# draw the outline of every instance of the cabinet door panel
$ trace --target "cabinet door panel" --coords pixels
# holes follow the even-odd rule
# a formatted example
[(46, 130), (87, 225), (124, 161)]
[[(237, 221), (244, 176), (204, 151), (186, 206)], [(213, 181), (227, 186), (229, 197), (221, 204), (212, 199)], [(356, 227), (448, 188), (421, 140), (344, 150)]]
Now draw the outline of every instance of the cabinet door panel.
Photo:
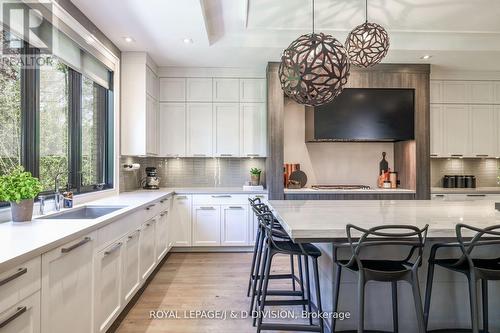
[(36, 293), (21, 301), (10, 308), (0, 313), (0, 322), (8, 321), (8, 323), (0, 329), (1, 333), (40, 333), (40, 292), (36, 292)]
[(160, 99), (159, 98), (159, 83), (158, 78), (154, 72), (147, 66), (146, 67), (146, 92), (150, 95), (156, 100)]
[(495, 82), (494, 84), (494, 88), (495, 104), (500, 104), (500, 82)]
[(242, 103), (240, 106), (242, 121), (242, 137), (241, 141), (242, 145), (242, 156), (266, 156), (266, 105), (263, 103)]
[(472, 150), (472, 156), (496, 156), (496, 145), (495, 141), (496, 133), (495, 118), (493, 108), (491, 105), (471, 105), (470, 108), (471, 128)]
[(443, 107), (444, 149), (444, 153), (447, 155), (462, 155), (464, 156), (468, 154), (470, 150), (469, 146), (470, 142), (469, 140), (470, 136), (469, 125), (469, 110), (467, 105), (446, 105)]
[(122, 263), (123, 271), (122, 278), (123, 276), (122, 285), (122, 300), (124, 304), (128, 303), (138, 289), (140, 284), (139, 259), (139, 248), (140, 228), (127, 236), (124, 240), (124, 244), (122, 257), (123, 257)]
[(218, 78), (213, 80), (213, 102), (239, 102), (239, 79)]
[(186, 102), (186, 78), (160, 78), (160, 101), (165, 102)]
[(235, 246), (248, 244), (248, 205), (243, 205), (239, 206), (223, 205), (221, 208), (222, 239), (221, 240), (222, 245)]
[(193, 206), (193, 246), (217, 246), (221, 244), (220, 231), (220, 206)]
[(212, 102), (212, 78), (188, 78), (186, 82), (187, 90), (187, 102)]
[(156, 248), (155, 250), (158, 263), (164, 257), (167, 252), (168, 246), (168, 211), (162, 212), (157, 220), (155, 233), (156, 235), (156, 239), (155, 244)]
[(431, 80), (430, 87), (430, 103), (442, 103), (442, 92), (443, 82), (441, 81)]
[(443, 81), (443, 103), (468, 103), (469, 99), (470, 91), (470, 85), (465, 81)]
[(189, 103), (187, 106), (187, 115), (188, 123), (187, 127), (188, 143), (188, 155), (195, 157), (210, 157), (213, 153), (213, 125), (212, 104), (208, 103)]
[(477, 104), (492, 104), (494, 101), (494, 89), (493, 82), (485, 81), (473, 81), (469, 83), (470, 85), (470, 103)]
[(122, 262), (121, 264), (123, 242), (119, 240), (103, 250), (97, 253), (94, 259), (94, 332), (105, 332), (109, 327), (118, 314), (121, 306), (121, 278)]
[(240, 79), (240, 102), (266, 102), (266, 79)]
[(191, 214), (191, 205), (192, 197), (189, 195), (176, 195), (173, 199), (172, 209), (172, 213), (170, 217), (170, 224), (173, 241), (173, 246), (186, 247), (192, 245), (191, 234), (191, 225), (192, 221)]
[(160, 110), (159, 132), (160, 140), (160, 155), (168, 157), (182, 157), (186, 155), (186, 107), (184, 103), (160, 103)]
[(151, 96), (147, 95), (146, 116), (146, 130), (147, 128), (146, 137), (146, 151), (148, 155), (158, 155), (158, 135), (157, 137), (158, 129), (158, 102), (154, 100)]
[(240, 117), (239, 104), (235, 103), (221, 103), (213, 105), (215, 121), (215, 156), (238, 156), (240, 147)]
[(92, 290), (93, 268), (93, 245), (96, 235), (93, 233), (42, 255), (42, 285), (41, 289), (42, 333), (67, 333), (70, 326), (72, 333), (85, 333), (92, 332)]
[(155, 219), (152, 219), (143, 224), (140, 235), (140, 242), (139, 255), (140, 269), (141, 279), (143, 280), (147, 278), (153, 270), (155, 265)]
[(430, 110), (430, 130), (431, 152), (431, 156), (439, 156), (443, 154), (443, 105), (431, 105)]

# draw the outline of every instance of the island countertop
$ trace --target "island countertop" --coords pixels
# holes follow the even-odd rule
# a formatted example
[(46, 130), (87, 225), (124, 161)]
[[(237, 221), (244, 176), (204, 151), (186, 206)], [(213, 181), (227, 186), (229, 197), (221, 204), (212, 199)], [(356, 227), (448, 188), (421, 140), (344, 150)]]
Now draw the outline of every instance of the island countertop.
[(495, 210), (494, 201), (458, 201), (404, 200), (324, 200), (320, 201), (312, 200), (271, 200), (269, 203), (276, 217), (289, 235), (295, 241), (318, 242), (322, 241), (345, 240), (346, 236), (346, 224), (353, 224), (367, 229), (379, 225), (402, 224), (413, 225), (421, 228), (429, 224), (428, 237), (438, 239), (455, 239), (455, 228), (458, 223), (470, 224), (482, 228), (492, 225), (500, 224), (500, 212)]

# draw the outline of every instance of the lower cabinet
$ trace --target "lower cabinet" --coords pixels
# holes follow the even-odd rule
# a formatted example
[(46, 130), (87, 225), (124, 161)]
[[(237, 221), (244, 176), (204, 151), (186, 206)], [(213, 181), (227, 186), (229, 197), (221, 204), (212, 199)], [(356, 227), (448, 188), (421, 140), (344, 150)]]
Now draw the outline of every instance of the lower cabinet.
[(220, 206), (214, 205), (193, 205), (193, 246), (217, 246), (221, 244), (220, 225)]
[(94, 258), (94, 332), (105, 332), (112, 323), (119, 313), (121, 306), (121, 281), (123, 240), (119, 240), (96, 254)]
[(40, 333), (40, 292), (37, 292), (8, 309), (0, 313), (0, 333)]
[(139, 242), (139, 253), (140, 273), (141, 279), (146, 279), (150, 274), (154, 270), (156, 261), (155, 252), (155, 231), (156, 217), (142, 224)]
[(173, 197), (172, 210), (170, 216), (170, 224), (171, 226), (170, 230), (172, 245), (179, 247), (187, 247), (192, 246), (192, 217), (191, 213), (192, 199), (192, 195), (177, 195)]
[(231, 246), (243, 246), (248, 244), (249, 240), (248, 234), (249, 230), (248, 225), (248, 205), (221, 205), (221, 236), (222, 234), (221, 244)]
[(41, 327), (41, 333), (66, 333), (70, 331), (74, 333), (87, 333), (92, 332), (92, 297), (93, 253), (95, 238), (95, 232), (87, 235), (42, 255), (41, 311), (42, 316)]
[(139, 229), (132, 232), (125, 237), (122, 252), (122, 288), (121, 299), (124, 305), (131, 299), (139, 288), (141, 280), (140, 278), (139, 261), (139, 249), (140, 229)]
[(168, 217), (169, 211), (163, 211), (157, 219), (155, 227), (156, 228), (155, 235), (156, 233), (155, 249), (156, 257), (158, 262), (165, 256), (168, 250), (168, 243), (169, 239), (168, 232), (168, 223), (169, 215)]

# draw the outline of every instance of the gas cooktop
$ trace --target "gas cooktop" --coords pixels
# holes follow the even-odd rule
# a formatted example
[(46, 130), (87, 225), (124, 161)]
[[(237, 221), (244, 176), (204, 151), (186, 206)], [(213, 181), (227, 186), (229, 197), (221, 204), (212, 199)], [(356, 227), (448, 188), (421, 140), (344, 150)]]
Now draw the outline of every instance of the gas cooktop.
[(370, 186), (364, 185), (340, 185), (334, 184), (336, 185), (312, 185), (311, 189), (324, 190), (355, 190), (359, 189), (364, 190), (370, 189)]

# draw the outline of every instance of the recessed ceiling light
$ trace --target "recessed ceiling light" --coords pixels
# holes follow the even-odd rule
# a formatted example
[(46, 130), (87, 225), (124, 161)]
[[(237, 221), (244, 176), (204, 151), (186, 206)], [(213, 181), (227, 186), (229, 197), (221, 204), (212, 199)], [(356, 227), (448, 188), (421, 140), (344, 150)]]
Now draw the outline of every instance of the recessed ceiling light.
[(127, 43), (131, 43), (135, 40), (133, 38), (129, 37), (124, 37), (124, 39)]
[(430, 55), (425, 55), (421, 57), (421, 59), (426, 60), (430, 59), (432, 56)]
[(189, 38), (184, 38), (183, 41), (185, 44), (193, 44), (193, 39)]

